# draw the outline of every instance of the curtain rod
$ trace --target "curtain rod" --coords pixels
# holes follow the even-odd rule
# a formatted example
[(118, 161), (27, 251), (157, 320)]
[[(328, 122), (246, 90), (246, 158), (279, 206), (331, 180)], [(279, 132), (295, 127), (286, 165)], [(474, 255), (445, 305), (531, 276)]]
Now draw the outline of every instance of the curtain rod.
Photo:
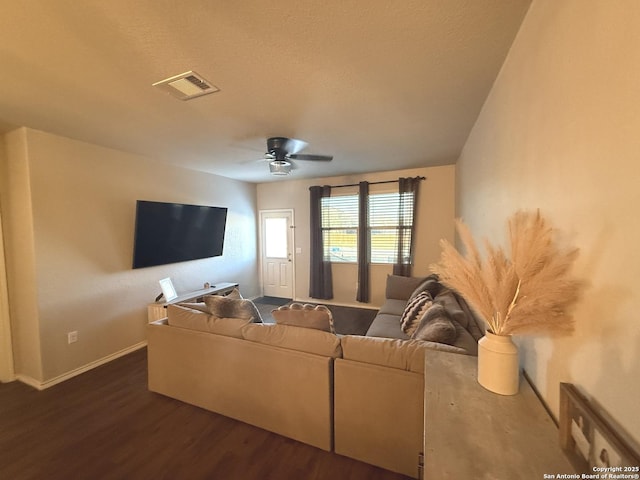
[[(396, 180), (379, 181), (375, 182), (369, 182), (370, 185), (380, 184), (397, 183), (400, 181), (396, 179)], [(354, 187), (359, 186), (359, 182), (355, 184), (348, 184), (329, 186), (333, 188)], [(422, 181), (426, 179), (426, 177), (418, 176), (420, 177), (414, 177)]]

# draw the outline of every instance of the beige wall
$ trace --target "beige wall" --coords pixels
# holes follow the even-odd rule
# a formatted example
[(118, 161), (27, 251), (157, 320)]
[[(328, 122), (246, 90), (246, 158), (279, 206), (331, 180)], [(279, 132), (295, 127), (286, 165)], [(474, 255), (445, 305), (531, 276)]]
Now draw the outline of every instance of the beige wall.
[[(259, 184), (257, 190), (258, 206), (259, 210), (280, 209), (293, 209), (295, 220), (295, 246), (302, 251), (295, 256), (295, 298), (300, 301), (315, 301), (308, 296), (309, 290), (309, 187), (313, 185), (333, 185), (350, 184), (366, 181), (372, 182), (397, 179), (398, 177), (425, 176), (426, 180), (421, 183), (419, 197), (414, 276), (429, 275), (429, 265), (438, 260), (440, 251), (439, 240), (444, 237), (452, 242), (455, 192), (455, 166), (442, 166), (436, 167), (375, 173), (365, 175), (332, 177), (309, 180), (292, 180), (281, 182)], [(349, 305), (358, 305), (355, 299), (357, 290), (357, 264), (333, 264), (334, 298), (330, 303)], [(391, 265), (371, 265), (371, 306), (379, 307), (383, 303), (386, 275), (391, 273), (392, 269)], [(397, 188), (397, 184), (389, 185), (371, 185), (371, 191), (386, 190)], [(340, 189), (340, 193), (346, 193), (346, 189)]]
[[(150, 159), (24, 128), (7, 134), (8, 186), (3, 193), (3, 213), (9, 217), (4, 229), (8, 251), (9, 291), (17, 373), (42, 383), (145, 341), (146, 307), (160, 291), (157, 280), (170, 276), (179, 293), (202, 288), (203, 282), (238, 281), (245, 296), (258, 294), (256, 248), (256, 203), (255, 185), (166, 165)], [(229, 208), (224, 255), (219, 257), (135, 270), (131, 270), (136, 199), (225, 206)], [(67, 332), (78, 330), (78, 343), (67, 345)]]
[(3, 162), (2, 192), (3, 228), (9, 297), (9, 306), (14, 356), (14, 366), (16, 373), (26, 372), (31, 378), (42, 379), (42, 367), (40, 333), (38, 318), (37, 290), (31, 194), (29, 179), (30, 172), (28, 160), (27, 130), (21, 129), (7, 134), (5, 140), (6, 147)]
[[(3, 200), (0, 195), (0, 382), (8, 382), (15, 379), (14, 371), (13, 352), (13, 346), (11, 332), (8, 295), (7, 278), (5, 259), (4, 237), (2, 223), (2, 206)], [(8, 173), (4, 169), (6, 162), (6, 154), (5, 141), (4, 137), (0, 135), (0, 191), (3, 191), (3, 183)]]
[(640, 87), (640, 3), (635, 1), (565, 0), (559, 2), (534, 1), (458, 162), (458, 212), (477, 235), (500, 241), (504, 239), (505, 221), (517, 208), (538, 208), (558, 228), (562, 240), (577, 246), (582, 250), (576, 273), (590, 282), (589, 290), (577, 310), (577, 330), (571, 337), (559, 339), (521, 338), (522, 363), (557, 416), (559, 382), (573, 382), (623, 424), (634, 438), (640, 441), (640, 418), (637, 414), (640, 379), (640, 294), (636, 286), (640, 275), (640, 223), (637, 209), (640, 204)]

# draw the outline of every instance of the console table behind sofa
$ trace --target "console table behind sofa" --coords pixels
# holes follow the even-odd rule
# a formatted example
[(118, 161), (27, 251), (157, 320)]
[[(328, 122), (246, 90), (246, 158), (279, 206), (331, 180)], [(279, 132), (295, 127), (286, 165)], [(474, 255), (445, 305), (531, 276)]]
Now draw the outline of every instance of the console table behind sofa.
[(170, 301), (166, 302), (157, 302), (149, 304), (147, 308), (148, 317), (148, 321), (151, 322), (167, 317), (166, 308), (169, 305), (184, 302), (195, 302), (200, 301), (205, 295), (226, 295), (239, 286), (239, 283), (221, 282), (206, 289), (202, 289), (182, 294)]
[(543, 479), (544, 475), (569, 474), (576, 473), (560, 448), (558, 429), (526, 379), (521, 378), (519, 394), (511, 396), (504, 396), (487, 391), (477, 383), (477, 358), (443, 352), (429, 352), (425, 356), (424, 479), (500, 478)]

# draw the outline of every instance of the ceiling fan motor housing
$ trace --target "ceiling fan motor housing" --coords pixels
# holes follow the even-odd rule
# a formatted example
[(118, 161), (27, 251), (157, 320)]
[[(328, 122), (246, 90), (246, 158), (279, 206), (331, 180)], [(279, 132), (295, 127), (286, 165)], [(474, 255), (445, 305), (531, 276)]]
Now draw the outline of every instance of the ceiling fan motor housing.
[(287, 156), (300, 150), (306, 146), (306, 143), (304, 142), (283, 137), (272, 137), (267, 140), (268, 153), (274, 156), (276, 160), (284, 160)]
[(270, 152), (277, 150), (284, 150), (286, 144), (288, 140), (287, 138), (283, 137), (272, 137), (267, 140), (267, 145), (269, 153)]
[(293, 167), (291, 160), (326, 161), (332, 160), (333, 156), (321, 155), (300, 155), (297, 153), (307, 147), (307, 142), (300, 140), (283, 137), (272, 137), (267, 139), (267, 151), (265, 158), (271, 160), (269, 166), (271, 173), (275, 175), (285, 175), (289, 173)]

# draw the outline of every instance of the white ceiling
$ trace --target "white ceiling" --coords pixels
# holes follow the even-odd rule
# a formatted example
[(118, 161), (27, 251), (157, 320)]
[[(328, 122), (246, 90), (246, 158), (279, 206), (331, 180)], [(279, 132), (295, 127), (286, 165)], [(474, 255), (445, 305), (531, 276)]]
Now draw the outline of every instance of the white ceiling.
[[(337, 175), (455, 163), (530, 4), (530, 0), (325, 0), (4, 0), (0, 6), (0, 131), (25, 126), (154, 158), (166, 162), (252, 182), (272, 181), (266, 162), (255, 162), (263, 156), (268, 136), (301, 138), (310, 144), (302, 153), (334, 154), (333, 162), (299, 162), (289, 179)], [(180, 101), (150, 86), (155, 82), (189, 70), (197, 71), (222, 91), (188, 101)]]

